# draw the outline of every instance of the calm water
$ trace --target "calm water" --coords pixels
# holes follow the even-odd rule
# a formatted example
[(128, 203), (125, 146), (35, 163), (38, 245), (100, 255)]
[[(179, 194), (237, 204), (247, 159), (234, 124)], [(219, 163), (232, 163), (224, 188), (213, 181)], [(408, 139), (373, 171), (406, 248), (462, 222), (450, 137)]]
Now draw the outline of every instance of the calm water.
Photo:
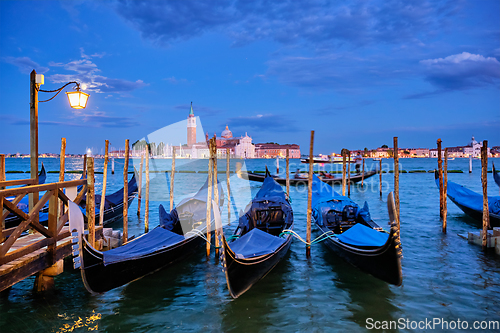
[[(0, 332), (54, 332), (98, 330), (107, 332), (216, 331), (262, 332), (321, 331), (366, 331), (367, 318), (384, 322), (401, 318), (415, 321), (438, 318), (449, 321), (468, 321), (470, 326), (476, 320), (500, 320), (500, 257), (482, 253), (480, 247), (469, 244), (456, 235), (478, 228), (473, 221), (462, 213), (452, 202), (448, 201), (448, 234), (442, 234), (439, 216), (439, 196), (432, 173), (407, 173), (400, 175), (401, 233), (403, 248), (403, 287), (394, 287), (361, 272), (330, 254), (322, 244), (313, 246), (311, 259), (306, 259), (304, 243), (295, 240), (287, 257), (267, 276), (239, 299), (233, 300), (228, 293), (224, 275), (212, 256), (208, 261), (203, 250), (184, 262), (99, 296), (92, 296), (84, 289), (79, 272), (67, 267), (64, 273), (55, 278), (55, 290), (37, 295), (31, 291), (34, 278), (27, 279), (0, 296)], [(381, 200), (378, 191), (378, 175), (369, 179), (363, 188), (355, 185), (351, 190), (351, 198), (361, 204), (366, 200), (369, 204), (373, 219), (383, 226), (387, 226), (386, 195), (393, 187), (393, 174), (383, 174), (384, 195)], [(449, 174), (449, 179), (481, 193), (480, 161), (474, 160), (474, 173), (468, 174), (468, 159), (449, 160), (449, 169), (465, 170), (463, 174)], [(168, 185), (163, 174), (151, 174), (158, 176), (152, 182), (150, 209), (152, 227), (158, 224), (157, 206), (161, 203), (168, 207)], [(307, 191), (305, 187), (291, 187), (291, 195), (295, 219), (295, 230), (305, 238)], [(175, 183), (175, 201), (199, 188), (206, 178), (206, 174), (177, 173)], [(231, 178), (231, 184), (238, 211), (259, 188), (260, 183), (250, 182), (250, 190), (244, 182)], [(403, 159), (400, 164), (403, 170), (431, 170), (437, 166), (436, 159)], [(123, 160), (115, 160), (116, 173), (108, 176), (108, 193), (123, 186)], [(129, 209), (129, 234), (142, 234), (144, 217), (136, 217), (137, 199)], [(177, 170), (207, 170), (207, 161), (177, 160)], [(266, 164), (275, 171), (275, 160), (250, 160), (246, 162), (247, 170), (264, 170)], [(7, 159), (7, 170), (29, 170), (29, 159)], [(154, 160), (151, 169), (170, 170), (170, 160)], [(67, 159), (67, 170), (81, 169), (82, 159)], [(58, 159), (42, 159), (47, 170), (58, 170)], [(489, 195), (498, 195), (499, 190), (489, 173)], [(7, 174), (8, 179), (26, 178), (27, 174)], [(96, 185), (99, 192), (102, 184), (102, 175), (96, 174)], [(56, 181), (59, 175), (48, 173), (47, 182)], [(306, 168), (294, 159), (291, 169)], [(102, 170), (102, 160), (96, 160), (96, 170)], [(231, 233), (235, 223), (225, 227), (225, 233)], [(78, 178), (76, 174), (66, 174), (66, 180)], [(219, 170), (225, 170), (225, 161), (219, 161)], [(282, 159), (280, 166), (282, 173), (286, 164)], [(121, 221), (112, 226), (120, 229)], [(227, 210), (221, 214), (227, 221)], [(235, 168), (236, 161), (232, 161), (231, 168)], [(219, 174), (221, 181), (226, 175)]]

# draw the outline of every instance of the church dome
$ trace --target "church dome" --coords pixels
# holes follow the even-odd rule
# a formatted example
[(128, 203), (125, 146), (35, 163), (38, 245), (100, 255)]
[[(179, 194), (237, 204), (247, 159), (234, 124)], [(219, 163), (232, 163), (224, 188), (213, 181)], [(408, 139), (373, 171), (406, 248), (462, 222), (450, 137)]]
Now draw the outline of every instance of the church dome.
[(232, 132), (229, 130), (227, 124), (225, 130), (222, 131), (221, 137), (224, 138), (232, 138), (233, 136)]
[(475, 139), (473, 135), (471, 141), (469, 144), (469, 146), (474, 147), (474, 145), (478, 144), (478, 143)]

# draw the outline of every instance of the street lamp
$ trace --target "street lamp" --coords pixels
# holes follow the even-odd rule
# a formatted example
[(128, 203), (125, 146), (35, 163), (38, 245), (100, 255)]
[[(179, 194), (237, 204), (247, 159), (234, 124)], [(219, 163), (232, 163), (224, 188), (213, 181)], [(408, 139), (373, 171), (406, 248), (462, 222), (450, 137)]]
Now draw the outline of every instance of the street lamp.
[[(36, 184), (38, 184), (38, 102), (38, 92), (55, 93), (55, 95), (48, 99), (40, 102), (48, 102), (54, 98), (67, 86), (71, 84), (75, 84), (75, 91), (71, 92), (66, 92), (71, 107), (77, 109), (82, 109), (86, 107), (89, 94), (80, 91), (80, 85), (77, 81), (70, 82), (55, 90), (41, 90), (40, 86), (44, 84), (44, 76), (41, 74), (36, 74), (36, 70), (33, 70), (30, 75), (30, 161), (31, 167), (30, 172), (31, 178), (36, 180)], [(38, 192), (32, 194), (30, 197), (30, 211), (38, 201)]]

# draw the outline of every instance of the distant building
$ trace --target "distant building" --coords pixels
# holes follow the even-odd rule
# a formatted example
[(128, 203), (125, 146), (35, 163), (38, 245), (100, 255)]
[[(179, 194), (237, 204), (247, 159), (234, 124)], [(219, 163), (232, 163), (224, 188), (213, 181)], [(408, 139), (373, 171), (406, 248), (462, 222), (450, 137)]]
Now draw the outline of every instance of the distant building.
[(286, 150), (289, 149), (289, 158), (300, 158), (301, 156), (300, 150), (300, 146), (296, 144), (285, 144), (283, 145), (275, 143), (259, 143), (255, 145), (255, 152), (257, 158), (274, 158), (278, 157), (285, 158), (286, 156)]
[[(470, 156), (478, 158), (481, 154), (481, 149), (483, 145), (482, 142), (477, 142), (473, 136), (469, 144), (465, 146), (448, 147), (448, 157), (468, 157)], [(437, 149), (430, 149), (429, 152), (430, 157), (436, 158), (438, 155)], [(490, 155), (490, 149), (488, 146), (487, 151), (488, 155)], [(441, 153), (444, 158), (444, 147)]]
[[(233, 137), (232, 133), (226, 124), (226, 128), (222, 132), (220, 137), (216, 137), (217, 151), (217, 156), (220, 158), (226, 157), (228, 148), (231, 155), (237, 158), (255, 158), (255, 147), (252, 142), (252, 138), (245, 133), (245, 136), (237, 137)], [(208, 142), (208, 132), (206, 136)]]
[(191, 106), (189, 116), (188, 114), (187, 127), (187, 143), (188, 147), (190, 147), (196, 143), (196, 119), (194, 115), (192, 104), (192, 102), (191, 101)]

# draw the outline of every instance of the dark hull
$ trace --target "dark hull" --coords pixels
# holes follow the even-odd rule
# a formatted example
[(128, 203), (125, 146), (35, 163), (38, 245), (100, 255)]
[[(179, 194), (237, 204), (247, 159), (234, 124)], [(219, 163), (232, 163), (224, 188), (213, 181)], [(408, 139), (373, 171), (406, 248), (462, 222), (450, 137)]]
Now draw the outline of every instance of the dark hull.
[[(391, 228), (389, 239), (383, 246), (373, 249), (364, 249), (350, 245), (345, 244), (333, 238), (329, 238), (323, 242), (334, 253), (362, 271), (391, 284), (398, 286), (402, 284), (401, 250), (400, 245), (396, 244), (396, 228)], [(316, 224), (323, 233), (329, 231), (327, 227)]]
[(160, 251), (155, 252), (137, 259), (130, 260), (109, 264), (105, 266), (103, 262), (103, 254), (91, 247), (87, 240), (83, 237), (82, 261), (83, 267), (81, 271), (84, 284), (87, 290), (92, 293), (102, 293), (117, 287), (121, 286), (180, 261), (192, 254), (198, 247), (206, 243), (202, 237), (195, 236)]
[[(482, 227), (482, 217), (483, 213), (482, 211), (474, 210), (468, 207), (463, 205), (452, 198), (452, 197), (448, 196), (449, 199), (453, 202), (466, 214), (476, 220), (477, 224), (481, 229)], [(500, 215), (493, 214), (490, 210), (489, 214), (490, 226), (491, 228), (496, 227), (500, 227)]]
[[(242, 172), (238, 173), (238, 177), (249, 180), (263, 182), (265, 178), (265, 174), (258, 174), (251, 172)], [(333, 178), (320, 178), (324, 183), (331, 184), (342, 184), (342, 177), (337, 177)], [(308, 178), (297, 179), (292, 177), (289, 180), (291, 185), (308, 185)], [(357, 174), (355, 175), (351, 175), (350, 182), (353, 183), (359, 183), (362, 179), (362, 174)], [(272, 176), (276, 182), (282, 185), (286, 185), (286, 178), (281, 178), (274, 176)], [(365, 172), (364, 177), (365, 180), (373, 175), (377, 174), (377, 171), (368, 171), (370, 172)], [(346, 183), (348, 182), (348, 178), (346, 176)]]
[(292, 236), (287, 234), (287, 240), (273, 253), (246, 259), (240, 259), (236, 258), (234, 253), (226, 241), (225, 237), (223, 235), (223, 250), (222, 254), (224, 262), (224, 267), (228, 288), (232, 297), (237, 298), (249, 289), (256, 283), (270, 272), (283, 258), (287, 254), (292, 242)]

